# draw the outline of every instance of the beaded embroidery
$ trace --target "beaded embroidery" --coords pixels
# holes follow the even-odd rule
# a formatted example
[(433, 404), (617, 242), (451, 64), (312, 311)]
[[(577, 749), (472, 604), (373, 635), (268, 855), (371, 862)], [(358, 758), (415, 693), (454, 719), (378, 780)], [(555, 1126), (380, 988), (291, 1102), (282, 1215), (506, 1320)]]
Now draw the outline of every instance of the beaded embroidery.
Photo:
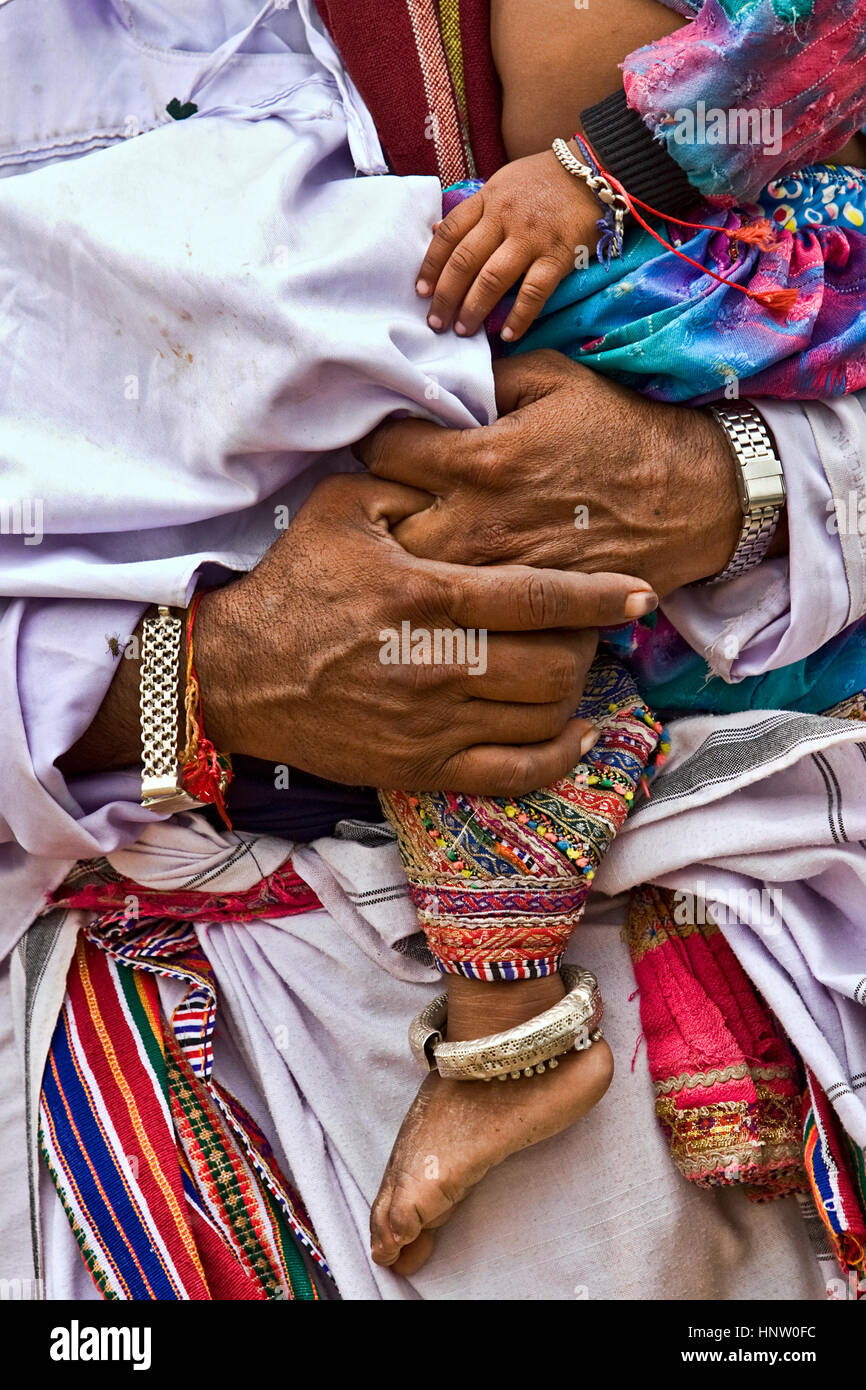
[(583, 908), (599, 862), (624, 820), (652, 756), (662, 741), (663, 730), (637, 694), (631, 675), (612, 657), (599, 657), (593, 664), (578, 714), (601, 728), (600, 738), (582, 763), (559, 782), (521, 798), (487, 798), (444, 792), (425, 793), (381, 792), (382, 808), (396, 829), (413, 902), (440, 971), (488, 980), (533, 978), (555, 972)]

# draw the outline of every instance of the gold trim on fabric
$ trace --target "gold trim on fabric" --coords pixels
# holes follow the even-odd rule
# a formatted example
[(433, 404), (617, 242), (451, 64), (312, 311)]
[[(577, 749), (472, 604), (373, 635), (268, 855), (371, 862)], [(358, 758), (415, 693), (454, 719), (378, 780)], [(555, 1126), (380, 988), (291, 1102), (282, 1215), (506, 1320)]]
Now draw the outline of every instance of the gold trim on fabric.
[(781, 1064), (759, 1067), (751, 1067), (746, 1061), (720, 1069), (716, 1068), (702, 1073), (684, 1073), (653, 1084), (657, 1095), (666, 1095), (685, 1089), (691, 1089), (751, 1077), (755, 1080), (771, 1080), (779, 1078), (793, 1078), (792, 1069)]

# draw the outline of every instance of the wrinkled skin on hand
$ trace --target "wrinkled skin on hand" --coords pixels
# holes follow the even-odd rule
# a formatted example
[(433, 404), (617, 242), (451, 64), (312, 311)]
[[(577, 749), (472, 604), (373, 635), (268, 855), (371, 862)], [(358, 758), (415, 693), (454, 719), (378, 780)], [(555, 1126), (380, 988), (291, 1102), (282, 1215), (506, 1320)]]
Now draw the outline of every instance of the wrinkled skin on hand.
[[(392, 536), (393, 528), (428, 500), (424, 494), (362, 475), (340, 475), (320, 482), (289, 528), (247, 576), (203, 597), (196, 621), (196, 662), (207, 703), (208, 732), (218, 748), (300, 768), (348, 784), (456, 790), (514, 796), (562, 777), (578, 761), (592, 726), (573, 717), (595, 649), (597, 626), (637, 616), (655, 606), (655, 597), (642, 581), (619, 575), (578, 575), (513, 566), (469, 568), (411, 557)], [(487, 631), (485, 670), (457, 664), (391, 664), (382, 660), (383, 638), (407, 621), (412, 630), (471, 628)]]
[(358, 452), (375, 475), (428, 491), (434, 497), (427, 510), (415, 513), (394, 529), (395, 539), (416, 555), (475, 565), (517, 563), (590, 572), (598, 570), (639, 574), (661, 595), (722, 570), (736, 547), (742, 520), (733, 462), (723, 432), (706, 412), (649, 401), (550, 350), (511, 358), (494, 364), (500, 419), (489, 427), (457, 432), (418, 420), (388, 421), (358, 446)]

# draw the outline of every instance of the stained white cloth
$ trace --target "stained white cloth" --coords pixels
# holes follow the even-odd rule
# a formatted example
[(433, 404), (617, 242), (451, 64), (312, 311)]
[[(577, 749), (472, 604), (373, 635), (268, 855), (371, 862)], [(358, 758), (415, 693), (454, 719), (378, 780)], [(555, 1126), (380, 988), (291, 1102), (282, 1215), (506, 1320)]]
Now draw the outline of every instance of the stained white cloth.
[[(251, 1108), (300, 1187), (343, 1298), (369, 1300), (600, 1299), (809, 1300), (823, 1296), (818, 1268), (794, 1199), (754, 1207), (740, 1191), (702, 1192), (677, 1174), (655, 1117), (653, 1092), (642, 1053), (629, 1065), (641, 1029), (633, 974), (621, 931), (625, 902), (596, 900), (568, 954), (598, 973), (606, 1003), (605, 1031), (616, 1057), (615, 1081), (601, 1103), (570, 1131), (512, 1158), (488, 1175), (437, 1234), (435, 1253), (411, 1280), (373, 1266), (368, 1255), (369, 1213), (395, 1134), (421, 1078), (406, 1045), (406, 1021), (427, 1001), (439, 978), (434, 969), (393, 948), (417, 929), (395, 843), (384, 834), (346, 827), (370, 843), (330, 838), (294, 850), (293, 863), (328, 909), (272, 922), (202, 926), (198, 936), (215, 970), (219, 997), (214, 1071)], [(177, 887), (206, 875), (210, 891), (240, 891), (275, 866), (290, 847), (277, 839), (225, 835), (193, 816), (151, 831), (112, 861), (116, 869), (152, 886)], [(92, 1298), (95, 1293), (52, 1183), (43, 1169), (38, 1177), (46, 1297)], [(41, 989), (60, 998), (79, 914), (71, 914)], [(177, 985), (161, 985), (167, 1011), (177, 1000)], [(237, 854), (238, 840), (253, 852)]]
[[(5, 742), (0, 778), (0, 958), (7, 960), (44, 899), (77, 858), (130, 855), (183, 854), (183, 825), (166, 824), (155, 841), (154, 816), (138, 807), (136, 777), (119, 773), (66, 784), (54, 764), (92, 721), (116, 669), (107, 638), (130, 634), (147, 603), (185, 603), (196, 580), (250, 567), (273, 541), (280, 508), (293, 515), (320, 475), (353, 465), (345, 447), (397, 409), (467, 428), (493, 418), (492, 374), (485, 340), (432, 335), (411, 284), (440, 201), (436, 180), (356, 176), (383, 167), (370, 120), (308, 3), (277, 7), (232, 50), (257, 13), (256, 4), (41, 0), (38, 10), (14, 0), (0, 7), (0, 59), (14, 80), (0, 90), (0, 228), (0, 433), (6, 510), (0, 536), (0, 696)], [(364, 899), (401, 881), (393, 846), (369, 876), (341, 842), (327, 841), (297, 855), (328, 911), (271, 927), (266, 954), (246, 927), (207, 933), (234, 1044), (224, 1065), (261, 1096), (349, 1296), (502, 1297), (522, 1255), (521, 1288), (574, 1296), (740, 1297), (811, 1297), (812, 1271), (790, 1203), (755, 1211), (739, 1195), (701, 1194), (679, 1179), (655, 1130), (647, 1076), (621, 1065), (638, 1030), (625, 948), (610, 928), (575, 945), (612, 993), (610, 1026), (621, 1068), (607, 1101), (572, 1133), (509, 1162), (474, 1194), (441, 1238), (437, 1259), (411, 1284), (372, 1270), (364, 1250), (366, 1208), (415, 1079), (404, 1051), (404, 1023), (433, 980), (391, 949), (398, 918), (371, 929)], [(42, 956), (39, 932), (30, 933), (10, 963), (15, 1037), (31, 1059), (26, 1084), (31, 1111), (66, 974), (62, 948)], [(809, 414), (813, 446), (782, 456), (810, 487), (862, 486), (854, 415), (830, 409)], [(842, 554), (847, 588), (812, 605), (808, 640), (818, 645), (864, 605), (864, 577), (854, 541), (834, 538), (818, 582), (835, 586)], [(637, 882), (663, 871), (689, 878), (667, 841), (650, 853), (655, 813), (643, 812), (616, 853), (634, 856), (633, 876), (612, 857), (609, 873)], [(756, 624), (753, 595), (742, 602), (747, 645), (770, 663), (792, 630), (790, 594), (781, 570), (772, 608)], [(81, 1275), (74, 1243), (50, 1202), (43, 1214), (49, 1288), (65, 1290)], [(792, 531), (791, 586), (811, 572), (802, 560), (825, 524), (806, 508)], [(844, 868), (829, 894), (859, 940), (860, 920), (848, 894), (861, 879)], [(38, 546), (4, 519), (39, 500), (44, 537)], [(291, 1055), (275, 1057), (267, 1019), (275, 1007), (293, 1021)], [(534, 1190), (532, 1234), (510, 1220), (512, 1193)], [(695, 873), (728, 872), (709, 841), (696, 840)], [(26, 1213), (0, 1194), (0, 1216), (19, 1244)], [(348, 1059), (341, 1021), (355, 999), (359, 1047)], [(194, 96), (200, 114), (173, 124), (164, 105)], [(830, 873), (854, 847), (826, 844), (816, 840)], [(22, 980), (27, 958), (41, 986), (27, 1005)], [(737, 853), (744, 854), (754, 832), (749, 801)], [(562, 1242), (562, 1209), (574, 1212), (574, 1239)], [(756, 884), (776, 869), (758, 858), (749, 871)], [(783, 846), (790, 881), (801, 844)], [(732, 619), (729, 598), (700, 600)], [(29, 1176), (41, 1183), (31, 1135)], [(773, 783), (766, 760), (754, 777)], [(728, 798), (736, 824), (736, 777)], [(799, 406), (777, 408), (801, 422)], [(711, 837), (716, 806), (702, 824)]]

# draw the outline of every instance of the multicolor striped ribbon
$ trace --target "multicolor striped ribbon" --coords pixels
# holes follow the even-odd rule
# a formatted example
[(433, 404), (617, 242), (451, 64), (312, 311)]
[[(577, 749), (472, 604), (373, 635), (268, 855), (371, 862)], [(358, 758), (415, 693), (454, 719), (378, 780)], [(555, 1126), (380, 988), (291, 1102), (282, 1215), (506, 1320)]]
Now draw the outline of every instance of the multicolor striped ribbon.
[[(242, 1105), (213, 1078), (213, 1038), (217, 999), (213, 973), (190, 923), (167, 917), (128, 921), (109, 910), (80, 933), (44, 1075), (40, 1111), (40, 1146), (92, 1278), (106, 1299), (314, 1299), (319, 1297), (299, 1246), (329, 1276), (328, 1268), (301, 1198), (281, 1172), (262, 1131)], [(160, 1012), (157, 975), (181, 981), (187, 988), (168, 1025)]]
[(398, 174), (432, 174), (445, 185), (478, 174), (488, 177), (506, 161), (501, 138), (501, 90), (491, 50), (489, 0), (399, 0), (386, 4), (379, 0), (317, 0), (317, 9), (335, 41), (364, 100), (374, 114), (376, 127), (392, 170)]
[(863, 1296), (860, 1286), (866, 1275), (866, 1165), (863, 1152), (841, 1128), (828, 1098), (812, 1073), (807, 1070), (807, 1088), (803, 1108), (803, 1138), (806, 1170), (813, 1199), (838, 1263), (844, 1272), (855, 1271), (861, 1277), (852, 1281), (853, 1296), (858, 1299)]

